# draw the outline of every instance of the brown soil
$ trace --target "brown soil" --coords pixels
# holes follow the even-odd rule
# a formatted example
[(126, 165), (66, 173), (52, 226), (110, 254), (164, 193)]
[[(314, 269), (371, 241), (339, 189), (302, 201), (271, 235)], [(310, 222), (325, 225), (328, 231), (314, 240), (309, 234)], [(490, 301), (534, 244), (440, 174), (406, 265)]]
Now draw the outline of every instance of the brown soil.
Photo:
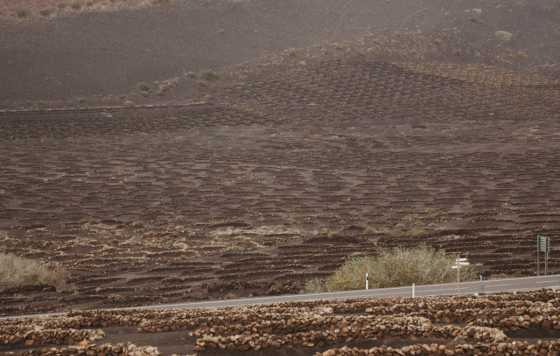
[[(183, 77), (161, 95), (132, 97), (139, 101), (180, 103), (173, 106), (21, 111), (0, 112), (0, 244), (6, 252), (63, 264), (69, 271), (74, 290), (59, 293), (48, 287), (4, 288), (0, 294), (0, 314), (195, 300), (299, 292), (306, 279), (328, 275), (350, 255), (373, 254), (381, 247), (426, 243), (466, 255), (495, 274), (533, 275), (534, 237), (539, 231), (558, 238), (560, 189), (557, 177), (560, 172), (559, 136), (560, 90), (554, 67), (537, 67), (548, 55), (537, 51), (529, 60), (513, 47), (489, 41), (481, 44), (457, 33), (398, 33), (383, 31), (311, 48), (278, 52), (242, 65), (231, 64), (259, 52), (247, 40), (237, 54), (222, 60), (217, 57), (227, 40), (197, 54), (210, 63), (212, 52), (220, 65), (230, 64), (210, 77), (197, 73)], [(311, 36), (301, 37), (304, 26), (270, 46), (277, 48), (319, 39), (320, 17), (308, 20)], [(133, 22), (142, 17), (173, 23), (168, 17), (155, 16), (162, 8), (92, 16), (94, 26), (104, 16), (122, 16)], [(20, 97), (29, 83), (5, 69), (8, 96)], [(228, 8), (231, 12), (255, 10), (264, 3), (257, 1)], [(87, 17), (59, 21), (61, 28), (89, 24)], [(295, 9), (280, 4), (273, 8), (286, 19)], [(209, 23), (218, 10), (202, 11), (201, 22)], [(80, 85), (75, 83), (55, 95), (79, 92)], [(40, 71), (36, 56), (28, 56), (30, 68)], [(168, 70), (152, 64), (157, 79)], [(554, 249), (550, 269), (560, 270)], [(96, 84), (89, 79), (83, 79), (86, 92)], [(111, 35), (91, 37), (104, 42)], [(59, 70), (73, 70), (61, 62)], [(266, 40), (261, 32), (252, 39)], [(144, 73), (133, 80), (148, 80)], [(148, 26), (130, 27), (143, 32)], [(23, 31), (20, 40), (32, 33)], [(128, 56), (123, 62), (135, 65)], [(267, 28), (288, 28), (279, 24)]]

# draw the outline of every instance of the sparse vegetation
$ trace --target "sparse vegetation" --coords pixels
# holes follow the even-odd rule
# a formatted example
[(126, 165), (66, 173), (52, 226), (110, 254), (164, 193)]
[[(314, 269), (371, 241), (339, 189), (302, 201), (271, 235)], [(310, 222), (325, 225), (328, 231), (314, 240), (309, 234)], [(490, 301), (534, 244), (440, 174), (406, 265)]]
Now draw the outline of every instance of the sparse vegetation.
[(61, 266), (51, 266), (32, 259), (24, 258), (11, 254), (0, 253), (0, 284), (11, 286), (47, 285), (54, 286), (57, 290), (62, 289), (66, 286), (66, 272)]
[(220, 76), (215, 71), (211, 70), (208, 70), (201, 73), (200, 78), (207, 81), (214, 81), (220, 79)]
[[(358, 257), (350, 259), (333, 274), (325, 280), (309, 280), (305, 288), (307, 292), (336, 291), (360, 289), (364, 288), (364, 280), (365, 272), (369, 273), (370, 288), (384, 288), (410, 285), (414, 283), (419, 284), (446, 283), (456, 281), (457, 275), (455, 270), (451, 268), (455, 261), (455, 255), (448, 255), (443, 251), (439, 251), (433, 248), (425, 246), (409, 249), (398, 248), (381, 251), (378, 256)], [(474, 267), (468, 266), (461, 270), (461, 281), (476, 279), (477, 274)]]
[(147, 95), (151, 92), (152, 88), (150, 84), (146, 82), (141, 82), (137, 85), (137, 89), (144, 95)]
[(179, 81), (180, 81), (179, 77), (174, 77), (176, 78), (171, 78), (167, 80), (159, 81), (154, 83), (156, 87), (156, 93), (154, 94), (161, 96), (163, 95), (171, 89), (178, 85)]

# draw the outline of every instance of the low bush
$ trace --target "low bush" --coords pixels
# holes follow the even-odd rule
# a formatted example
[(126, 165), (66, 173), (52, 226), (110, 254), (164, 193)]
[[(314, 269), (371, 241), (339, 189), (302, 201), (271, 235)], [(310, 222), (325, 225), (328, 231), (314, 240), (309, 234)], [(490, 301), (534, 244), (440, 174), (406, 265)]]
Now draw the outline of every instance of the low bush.
[(145, 96), (149, 95), (152, 91), (152, 89), (153, 89), (151, 84), (146, 82), (141, 82), (137, 84), (137, 89), (139, 90), (141, 94)]
[(0, 253), (0, 284), (6, 285), (12, 287), (35, 285), (48, 285), (56, 287), (58, 291), (66, 287), (66, 271), (61, 267), (57, 265), (48, 265), (32, 259), (24, 258), (11, 254)]
[[(399, 248), (383, 250), (377, 256), (359, 257), (350, 259), (339, 268), (335, 273), (324, 280), (312, 280), (307, 282), (305, 290), (309, 292), (337, 291), (363, 289), (365, 285), (365, 274), (369, 273), (369, 288), (383, 288), (403, 286), (409, 286), (414, 283), (418, 285), (444, 283), (449, 283), (457, 280), (457, 271), (451, 267), (455, 264), (456, 255), (448, 255), (444, 252), (424, 245), (416, 248), (408, 249)], [(460, 272), (460, 281), (475, 280), (478, 275), (475, 266), (464, 266)]]

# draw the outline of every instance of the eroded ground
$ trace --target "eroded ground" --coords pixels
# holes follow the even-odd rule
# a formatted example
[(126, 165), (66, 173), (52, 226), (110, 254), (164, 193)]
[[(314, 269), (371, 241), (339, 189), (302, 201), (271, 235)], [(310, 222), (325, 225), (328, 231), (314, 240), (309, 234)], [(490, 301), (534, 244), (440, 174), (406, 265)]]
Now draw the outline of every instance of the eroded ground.
[(11, 320), (0, 321), (0, 351), (17, 355), (86, 355), (102, 353), (108, 355), (134, 354), (139, 355), (177, 354), (206, 355), (324, 355), (475, 355), (485, 354), (554, 355), (560, 353), (560, 332), (559, 295), (556, 291), (542, 290), (528, 293), (472, 297), (403, 298), (393, 299), (306, 302), (210, 310), (97, 311), (70, 313), (66, 315), (35, 319)]

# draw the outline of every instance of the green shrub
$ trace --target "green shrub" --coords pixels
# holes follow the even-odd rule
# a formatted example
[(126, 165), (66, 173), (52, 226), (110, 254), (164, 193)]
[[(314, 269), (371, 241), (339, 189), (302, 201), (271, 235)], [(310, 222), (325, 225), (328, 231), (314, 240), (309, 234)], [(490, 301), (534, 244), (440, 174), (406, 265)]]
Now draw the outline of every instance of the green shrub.
[(0, 284), (17, 287), (21, 286), (38, 285), (48, 285), (56, 287), (58, 291), (66, 286), (66, 272), (61, 266), (50, 266), (31, 259), (24, 258), (11, 254), (0, 253)]
[[(365, 273), (369, 273), (369, 288), (383, 288), (403, 286), (409, 286), (414, 283), (418, 285), (444, 283), (449, 283), (457, 280), (457, 271), (451, 268), (455, 262), (456, 255), (448, 255), (443, 252), (427, 246), (422, 246), (412, 249), (395, 248), (381, 251), (378, 256), (352, 258), (340, 267), (335, 273), (324, 280), (312, 280), (307, 282), (305, 290), (309, 292), (335, 291), (365, 289)], [(460, 277), (462, 281), (476, 279), (477, 275), (475, 267), (471, 266), (466, 266), (461, 269)]]

